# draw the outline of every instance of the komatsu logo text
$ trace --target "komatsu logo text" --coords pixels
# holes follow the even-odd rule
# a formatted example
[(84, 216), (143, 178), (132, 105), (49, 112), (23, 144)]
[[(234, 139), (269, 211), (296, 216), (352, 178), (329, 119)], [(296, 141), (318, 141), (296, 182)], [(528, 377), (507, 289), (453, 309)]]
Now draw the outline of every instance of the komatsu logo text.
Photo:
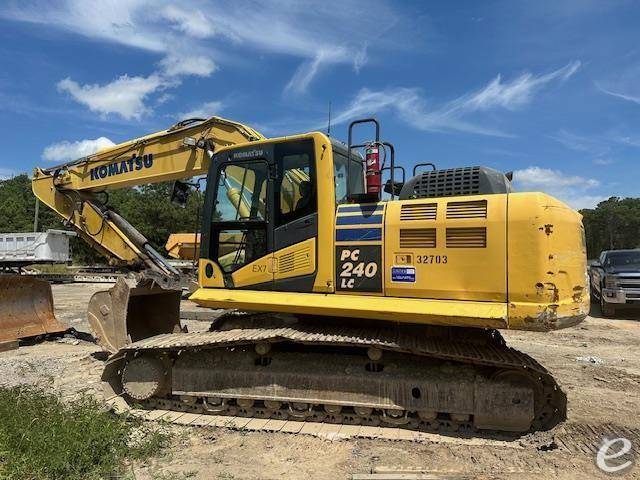
[(264, 155), (264, 151), (262, 150), (253, 150), (249, 151), (244, 151), (233, 153), (233, 158), (236, 159), (254, 158), (263, 157)]
[(96, 180), (140, 170), (152, 167), (153, 163), (153, 154), (146, 154), (142, 156), (137, 156), (134, 154), (130, 159), (112, 163), (112, 164), (95, 167), (90, 170), (90, 176), (91, 180)]

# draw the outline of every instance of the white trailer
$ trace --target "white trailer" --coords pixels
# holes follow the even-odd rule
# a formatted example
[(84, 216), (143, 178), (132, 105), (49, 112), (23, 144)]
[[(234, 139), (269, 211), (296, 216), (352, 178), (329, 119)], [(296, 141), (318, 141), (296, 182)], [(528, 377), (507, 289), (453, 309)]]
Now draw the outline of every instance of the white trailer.
[(67, 263), (71, 261), (71, 254), (69, 242), (70, 237), (76, 236), (75, 232), (51, 229), (44, 232), (0, 233), (0, 268), (18, 267), (35, 264)]

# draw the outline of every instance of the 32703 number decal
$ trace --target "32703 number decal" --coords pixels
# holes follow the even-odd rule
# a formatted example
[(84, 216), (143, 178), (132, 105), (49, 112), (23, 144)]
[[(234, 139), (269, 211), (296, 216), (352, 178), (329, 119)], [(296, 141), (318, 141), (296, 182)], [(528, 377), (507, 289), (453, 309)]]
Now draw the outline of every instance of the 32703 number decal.
[(417, 255), (416, 259), (418, 264), (447, 264), (448, 260), (447, 255)]

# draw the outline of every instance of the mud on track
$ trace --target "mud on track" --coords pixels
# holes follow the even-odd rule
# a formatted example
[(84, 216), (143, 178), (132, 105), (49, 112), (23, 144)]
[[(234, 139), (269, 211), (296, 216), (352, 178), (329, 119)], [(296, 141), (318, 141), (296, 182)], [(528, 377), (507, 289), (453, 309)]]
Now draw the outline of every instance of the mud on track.
[[(353, 474), (365, 474), (373, 470), (405, 472), (427, 471), (433, 474), (456, 474), (476, 478), (558, 478), (562, 479), (611, 478), (596, 468), (595, 454), (602, 437), (625, 436), (633, 442), (637, 460), (640, 446), (640, 314), (630, 314), (618, 319), (603, 319), (595, 306), (592, 315), (579, 326), (562, 331), (547, 333), (502, 332), (509, 345), (534, 357), (554, 375), (568, 396), (568, 421), (553, 432), (540, 433), (513, 440), (494, 438), (464, 438), (451, 435), (428, 434), (418, 442), (381, 440), (368, 438), (330, 439), (308, 435), (230, 429), (216, 426), (200, 427), (172, 426), (176, 433), (169, 453), (148, 465), (137, 465), (134, 471), (137, 479), (168, 478), (328, 478), (349, 478)], [(91, 343), (69, 338), (0, 353), (0, 385), (13, 385), (23, 383), (51, 385), (65, 397), (73, 397), (82, 391), (99, 394), (99, 379), (103, 363), (93, 355), (99, 349)], [(106, 286), (85, 284), (53, 285), (53, 292), (57, 318), (81, 331), (89, 331), (84, 314), (90, 295)], [(622, 478), (640, 478), (640, 468), (637, 464)], [(204, 322), (190, 322), (191, 330), (207, 327)], [(196, 311), (195, 306), (185, 304), (185, 308)]]

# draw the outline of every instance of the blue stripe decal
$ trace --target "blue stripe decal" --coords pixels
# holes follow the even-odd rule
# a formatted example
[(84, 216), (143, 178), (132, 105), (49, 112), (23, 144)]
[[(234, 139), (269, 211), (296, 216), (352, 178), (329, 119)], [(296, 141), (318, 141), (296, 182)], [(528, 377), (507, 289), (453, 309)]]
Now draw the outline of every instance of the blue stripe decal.
[(337, 217), (337, 225), (346, 225), (369, 224), (382, 224), (383, 215), (373, 215), (369, 216), (341, 216)]
[(340, 242), (353, 241), (381, 241), (382, 229), (380, 228), (360, 228), (358, 229), (342, 229), (336, 230), (336, 241)]
[(352, 206), (343, 206), (339, 207), (338, 212), (341, 213), (354, 212), (358, 212), (364, 214), (370, 214), (376, 212), (382, 212), (385, 205), (354, 205)]

